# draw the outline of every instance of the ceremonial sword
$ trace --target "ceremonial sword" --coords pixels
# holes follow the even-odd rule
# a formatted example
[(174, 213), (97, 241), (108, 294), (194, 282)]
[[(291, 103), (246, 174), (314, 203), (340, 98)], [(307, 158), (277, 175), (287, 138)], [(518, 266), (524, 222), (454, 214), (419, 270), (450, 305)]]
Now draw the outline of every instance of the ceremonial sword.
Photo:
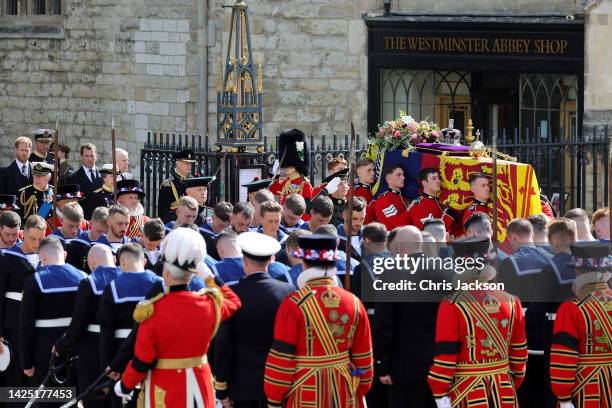
[(349, 166), (349, 187), (347, 199), (348, 222), (346, 226), (347, 245), (346, 250), (346, 266), (344, 288), (349, 291), (351, 290), (351, 266), (352, 244), (352, 234), (353, 236), (352, 225), (353, 197), (354, 193), (355, 171), (355, 145), (356, 137), (354, 125), (351, 121), (351, 135), (349, 149), (349, 158), (348, 162)]

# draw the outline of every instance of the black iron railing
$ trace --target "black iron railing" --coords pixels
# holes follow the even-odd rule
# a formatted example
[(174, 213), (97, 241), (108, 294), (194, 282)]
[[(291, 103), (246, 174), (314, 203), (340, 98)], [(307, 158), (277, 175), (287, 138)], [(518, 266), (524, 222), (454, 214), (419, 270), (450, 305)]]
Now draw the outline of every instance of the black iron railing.
[[(560, 214), (571, 208), (580, 207), (590, 212), (610, 202), (608, 183), (612, 135), (607, 126), (585, 129), (583, 138), (561, 142), (536, 143), (530, 138), (528, 142), (521, 142), (515, 129), (510, 138), (507, 132), (501, 132), (499, 151), (514, 157), (520, 162), (531, 164), (534, 168), (541, 191), (550, 198), (558, 196)], [(208, 137), (160, 132), (150, 132), (141, 154), (140, 179), (147, 194), (144, 204), (146, 213), (156, 216), (158, 187), (170, 173), (174, 164), (172, 153), (188, 148), (193, 149), (196, 155), (196, 164), (193, 171), (194, 175), (217, 175), (217, 180), (209, 189), (209, 202), (213, 203), (221, 200), (238, 201), (237, 178), (237, 169), (244, 166), (259, 165), (268, 173), (277, 157), (277, 137), (270, 141), (264, 137), (265, 149), (263, 153), (250, 152), (222, 153), (216, 152)], [(334, 157), (349, 158), (349, 136), (325, 135), (318, 137), (311, 135), (309, 139), (310, 155), (309, 177), (314, 187), (327, 175), (327, 163)], [(357, 137), (356, 150), (357, 158), (366, 153), (367, 137)], [(485, 143), (491, 142), (484, 138)]]

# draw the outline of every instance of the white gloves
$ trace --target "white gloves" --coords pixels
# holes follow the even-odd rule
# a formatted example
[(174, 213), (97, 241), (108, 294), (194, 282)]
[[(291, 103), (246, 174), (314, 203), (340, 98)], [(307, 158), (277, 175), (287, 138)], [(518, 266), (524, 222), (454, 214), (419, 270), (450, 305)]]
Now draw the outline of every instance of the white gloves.
[(437, 407), (438, 408), (451, 408), (451, 401), (449, 397), (448, 396), (444, 396), (446, 397), (440, 398), (435, 400)]
[(123, 403), (125, 403), (131, 400), (132, 398), (132, 391), (128, 394), (123, 393), (123, 390), (121, 385), (121, 381), (117, 381), (115, 384), (114, 389), (115, 394), (122, 399)]
[(279, 172), (280, 167), (280, 163), (279, 160), (275, 160), (274, 164), (273, 165), (272, 171), (273, 175), (277, 175)]
[(210, 278), (214, 278), (214, 274), (206, 264), (203, 260), (196, 266), (196, 270), (197, 274), (198, 275), (205, 281), (206, 281)]
[(339, 177), (336, 177), (326, 184), (325, 188), (329, 194), (331, 194), (335, 193), (338, 189), (341, 181)]
[(560, 408), (574, 408), (574, 406), (572, 402), (560, 402)]

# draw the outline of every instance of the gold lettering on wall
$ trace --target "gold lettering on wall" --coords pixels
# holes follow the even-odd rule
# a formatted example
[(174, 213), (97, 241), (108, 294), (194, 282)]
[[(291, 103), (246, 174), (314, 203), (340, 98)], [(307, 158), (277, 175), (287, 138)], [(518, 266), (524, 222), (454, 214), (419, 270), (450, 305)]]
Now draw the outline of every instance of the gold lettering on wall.
[(539, 54), (562, 55), (566, 54), (569, 45), (567, 40), (542, 39), (535, 40), (520, 38), (497, 38), (493, 39), (478, 37), (434, 37), (412, 36), (384, 36), (384, 47), (386, 51), (436, 52), (457, 53), (485, 53), (508, 54)]

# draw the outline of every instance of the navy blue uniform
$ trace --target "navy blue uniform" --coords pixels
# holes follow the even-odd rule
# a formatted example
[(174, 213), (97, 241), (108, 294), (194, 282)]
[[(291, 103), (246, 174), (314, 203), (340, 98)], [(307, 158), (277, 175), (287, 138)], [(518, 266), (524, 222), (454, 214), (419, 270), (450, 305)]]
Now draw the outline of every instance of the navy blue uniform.
[[(104, 289), (98, 312), (98, 316), (100, 323), (100, 370), (105, 369), (119, 350), (123, 341), (128, 337), (134, 325), (133, 310), (138, 302), (145, 299), (146, 295), (156, 282), (161, 282), (161, 278), (151, 271), (122, 273)], [(113, 395), (111, 399), (113, 407), (121, 407), (121, 400)]]
[[(25, 279), (23, 293), (23, 299), (21, 307), (19, 339), (20, 337), (20, 361), (23, 369), (35, 368), (34, 381), (36, 386), (40, 385), (47, 373), (52, 348), (55, 342), (64, 332), (69, 325), (74, 308), (77, 290), (80, 282), (87, 277), (85, 273), (68, 264), (63, 265), (50, 265), (39, 268), (37, 272)], [(74, 384), (67, 383), (63, 385), (68, 387)]]
[[(2, 250), (0, 261), (2, 268), (0, 275), (0, 335), (9, 343), (13, 355), (19, 356), (21, 344), (19, 340), (19, 329), (22, 295), (26, 279), (34, 274), (38, 265), (38, 254), (24, 254), (20, 246), (16, 245), (8, 250)], [(6, 373), (8, 386), (23, 386), (29, 383), (23, 372), (18, 358), (12, 358)]]
[[(76, 295), (75, 305), (70, 325), (64, 334), (56, 343), (56, 349), (60, 355), (68, 353), (70, 349), (74, 349), (79, 357), (77, 364), (78, 388), (83, 391), (98, 377), (100, 364), (99, 351), (100, 325), (98, 317), (98, 308), (103, 291), (120, 273), (119, 268), (102, 266), (95, 269), (88, 277), (80, 282)], [(87, 398), (83, 401), (85, 408), (94, 407), (106, 407), (110, 404), (106, 401), (92, 401)]]

